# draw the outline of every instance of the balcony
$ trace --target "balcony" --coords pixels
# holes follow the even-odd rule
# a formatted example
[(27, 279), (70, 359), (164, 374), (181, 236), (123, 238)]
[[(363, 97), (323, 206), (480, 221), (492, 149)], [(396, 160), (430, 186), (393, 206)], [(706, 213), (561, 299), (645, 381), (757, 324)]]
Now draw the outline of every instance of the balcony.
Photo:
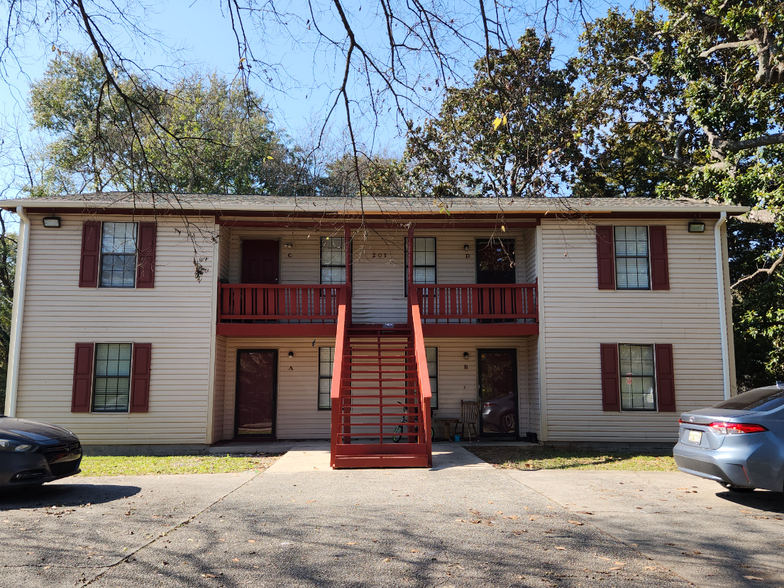
[(423, 324), (424, 335), (429, 337), (448, 336), (521, 336), (538, 334), (537, 284), (414, 284), (415, 297), (419, 302)]
[[(351, 285), (280, 285), (258, 284), (220, 284), (217, 334), (231, 337), (313, 336), (335, 337), (337, 330), (337, 321), (340, 302), (345, 295), (347, 302), (348, 324), (351, 325)], [(416, 284), (412, 285), (414, 298), (419, 302), (424, 337), (475, 336), (522, 336), (538, 334), (537, 284)], [(379, 298), (379, 304), (383, 304), (383, 298)]]
[(227, 336), (335, 336), (339, 305), (348, 287), (344, 285), (281, 285), (259, 284), (220, 284), (217, 334)]

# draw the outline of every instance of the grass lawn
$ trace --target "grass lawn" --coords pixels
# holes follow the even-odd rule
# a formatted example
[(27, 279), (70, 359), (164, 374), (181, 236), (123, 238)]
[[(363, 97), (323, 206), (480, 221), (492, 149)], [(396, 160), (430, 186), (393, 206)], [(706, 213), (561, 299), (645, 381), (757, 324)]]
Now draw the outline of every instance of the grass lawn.
[(81, 476), (155, 475), (222, 473), (235, 473), (249, 471), (264, 471), (278, 459), (279, 455), (222, 456), (218, 455), (190, 455), (188, 456), (84, 456), (81, 463)]
[(483, 460), (499, 468), (511, 468), (524, 470), (551, 469), (621, 470), (626, 471), (677, 471), (672, 455), (634, 452), (569, 450), (540, 447), (534, 447), (476, 446), (465, 448)]

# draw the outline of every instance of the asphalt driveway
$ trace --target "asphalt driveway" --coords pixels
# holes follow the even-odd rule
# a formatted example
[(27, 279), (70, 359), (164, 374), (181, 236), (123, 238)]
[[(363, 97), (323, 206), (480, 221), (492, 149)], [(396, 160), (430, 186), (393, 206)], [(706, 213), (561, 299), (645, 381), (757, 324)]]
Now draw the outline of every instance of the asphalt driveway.
[(192, 586), (316, 586), (463, 587), (486, 586), (663, 586), (784, 586), (783, 496), (763, 491), (735, 498), (716, 485), (681, 474), (566, 471), (525, 472), (494, 469), (455, 444), (438, 444), (432, 470), (328, 470), (326, 452), (317, 447), (290, 452), (264, 473), (145, 477), (77, 478), (45, 486), (39, 493), (0, 496), (0, 586), (49, 587), (70, 586), (123, 587)]

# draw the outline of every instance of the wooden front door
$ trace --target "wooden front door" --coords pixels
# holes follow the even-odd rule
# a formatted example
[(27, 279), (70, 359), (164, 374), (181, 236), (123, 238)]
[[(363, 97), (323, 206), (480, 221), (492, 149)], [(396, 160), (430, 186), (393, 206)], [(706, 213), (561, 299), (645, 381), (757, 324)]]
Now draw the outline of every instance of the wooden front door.
[(275, 427), (277, 376), (277, 350), (238, 350), (237, 360), (236, 408), (235, 413), (235, 437), (275, 437)]
[(518, 401), (516, 349), (478, 349), (480, 420), (480, 434), (518, 436)]
[(279, 242), (275, 240), (244, 240), (242, 244), (242, 269), (241, 284), (279, 284)]

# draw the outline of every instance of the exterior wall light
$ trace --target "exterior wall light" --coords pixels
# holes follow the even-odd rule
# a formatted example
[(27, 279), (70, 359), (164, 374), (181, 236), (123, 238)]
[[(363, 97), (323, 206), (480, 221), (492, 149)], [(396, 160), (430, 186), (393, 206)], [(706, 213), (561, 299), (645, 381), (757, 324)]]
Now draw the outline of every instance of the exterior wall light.
[(295, 357), (294, 356), (294, 352), (293, 351), (289, 351), (288, 353), (288, 357), (291, 358)]
[(469, 358), (469, 354), (468, 352), (464, 352), (463, 355), (464, 360), (468, 360)]
[(465, 244), (463, 248), (464, 250), (464, 251), (468, 252), (470, 250), (470, 246), (467, 244)]
[(61, 220), (60, 217), (53, 216), (51, 217), (43, 217), (43, 226), (47, 228), (60, 228), (61, 224)]
[(286, 243), (285, 245), (284, 243), (284, 248), (289, 248), (287, 249), (293, 248), (293, 244), (291, 243)]
[(704, 233), (705, 229), (705, 223), (701, 221), (690, 221), (688, 224), (688, 233)]

